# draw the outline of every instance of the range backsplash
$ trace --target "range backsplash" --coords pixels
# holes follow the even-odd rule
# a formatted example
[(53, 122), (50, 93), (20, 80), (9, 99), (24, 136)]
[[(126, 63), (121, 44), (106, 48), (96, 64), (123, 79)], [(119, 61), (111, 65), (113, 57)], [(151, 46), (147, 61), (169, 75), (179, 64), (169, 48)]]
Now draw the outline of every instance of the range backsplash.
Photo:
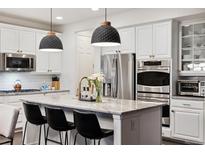
[(52, 79), (52, 75), (39, 75), (23, 72), (17, 73), (9, 72), (7, 73), (0, 73), (0, 90), (4, 90), (13, 89), (13, 87), (15, 80), (20, 80), (22, 85), (22, 88), (25, 89), (39, 89), (44, 82), (51, 84)]

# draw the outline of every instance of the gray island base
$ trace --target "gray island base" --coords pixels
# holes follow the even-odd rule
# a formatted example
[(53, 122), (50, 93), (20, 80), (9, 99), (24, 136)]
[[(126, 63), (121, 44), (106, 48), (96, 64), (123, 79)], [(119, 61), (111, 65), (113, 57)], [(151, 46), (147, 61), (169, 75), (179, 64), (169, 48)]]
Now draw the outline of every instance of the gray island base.
[[(73, 121), (73, 117), (72, 110), (80, 110), (92, 112), (96, 113), (98, 117), (101, 127), (107, 129), (114, 129), (114, 136), (102, 139), (101, 144), (129, 145), (151, 145), (149, 144), (160, 145), (161, 143), (161, 134), (162, 130), (161, 125), (161, 108), (163, 103), (160, 104), (155, 102), (139, 101), (127, 100), (123, 99), (103, 98), (103, 102), (100, 103), (80, 101), (76, 98), (70, 95), (57, 95), (53, 94), (53, 95), (39, 97), (34, 95), (21, 99), (22, 103), (23, 102), (34, 104), (38, 104), (41, 109), (43, 114), (45, 114), (44, 107), (48, 106), (56, 108), (60, 108), (64, 110), (68, 121)], [(26, 135), (26, 144), (33, 144), (37, 143), (38, 138), (39, 128), (29, 123)], [(58, 132), (52, 131), (49, 132), (49, 138), (59, 141)], [(73, 144), (74, 136), (77, 130), (73, 130), (70, 134), (69, 140), (70, 144)], [(77, 139), (77, 144), (84, 144), (84, 138), (79, 135)], [(44, 144), (43, 131), (42, 132), (41, 140), (42, 140), (41, 144)], [(25, 115), (23, 120), (25, 124)], [(93, 141), (89, 141), (91, 145)]]

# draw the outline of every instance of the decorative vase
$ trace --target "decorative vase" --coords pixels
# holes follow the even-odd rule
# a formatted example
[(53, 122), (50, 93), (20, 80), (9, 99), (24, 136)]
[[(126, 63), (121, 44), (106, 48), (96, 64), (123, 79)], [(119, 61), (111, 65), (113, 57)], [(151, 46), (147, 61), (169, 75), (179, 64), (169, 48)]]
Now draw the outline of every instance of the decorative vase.
[(96, 88), (96, 94), (97, 92), (96, 101), (98, 103), (102, 102), (101, 89), (102, 88)]

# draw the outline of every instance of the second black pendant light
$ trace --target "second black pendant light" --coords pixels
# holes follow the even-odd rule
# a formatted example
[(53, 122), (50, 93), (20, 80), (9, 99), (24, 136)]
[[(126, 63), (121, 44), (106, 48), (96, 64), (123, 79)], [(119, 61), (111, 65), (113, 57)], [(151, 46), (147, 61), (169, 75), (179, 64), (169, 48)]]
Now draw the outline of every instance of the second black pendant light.
[(61, 51), (63, 50), (63, 46), (61, 40), (54, 34), (56, 33), (52, 31), (52, 7), (50, 10), (50, 32), (48, 32), (48, 35), (44, 37), (41, 41), (39, 46), (39, 50), (42, 51), (54, 52)]
[(92, 35), (91, 44), (94, 46), (99, 46), (103, 47), (110, 46), (116, 46), (120, 45), (121, 42), (119, 33), (118, 32), (115, 28), (111, 26), (111, 22), (107, 21), (107, 10), (105, 7), (105, 20), (100, 27), (96, 28)]

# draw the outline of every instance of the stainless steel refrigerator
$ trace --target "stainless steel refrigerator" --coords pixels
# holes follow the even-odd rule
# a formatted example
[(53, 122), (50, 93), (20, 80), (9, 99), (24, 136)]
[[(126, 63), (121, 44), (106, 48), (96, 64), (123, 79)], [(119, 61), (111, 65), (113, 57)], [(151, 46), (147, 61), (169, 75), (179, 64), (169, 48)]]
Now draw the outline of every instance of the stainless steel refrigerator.
[(136, 77), (135, 60), (135, 54), (121, 54), (120, 52), (116, 52), (116, 54), (110, 54), (102, 55), (101, 58), (101, 70), (104, 75), (105, 75), (105, 80), (103, 84), (103, 95), (107, 97), (121, 98), (124, 99), (130, 99), (134, 100), (136, 92), (135, 93), (136, 82), (135, 75)]

